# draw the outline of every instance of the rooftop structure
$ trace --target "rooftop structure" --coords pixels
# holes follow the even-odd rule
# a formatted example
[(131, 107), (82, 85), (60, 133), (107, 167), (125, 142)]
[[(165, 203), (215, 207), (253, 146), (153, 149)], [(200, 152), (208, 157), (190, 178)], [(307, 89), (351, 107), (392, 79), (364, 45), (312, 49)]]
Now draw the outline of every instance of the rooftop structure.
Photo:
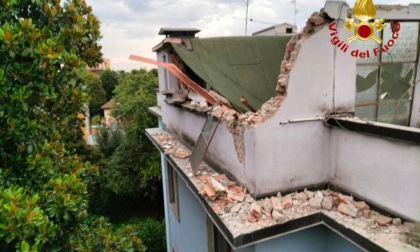
[(217, 38), (203, 39), (183, 37), (166, 39), (155, 48), (158, 62), (137, 58), (158, 65), (159, 80), (158, 107), (150, 108), (151, 112), (159, 117), (159, 128), (147, 130), (147, 135), (161, 152), (168, 248), (177, 251), (308, 251), (416, 251), (420, 249), (413, 246), (420, 237), (414, 223), (420, 221), (420, 154), (420, 128), (420, 89), (414, 88), (420, 75), (419, 60), (419, 5), (394, 8), (378, 7), (376, 17), (384, 17), (385, 27), (374, 36), (383, 41), (380, 46), (375, 40), (345, 42), (357, 33), (342, 27), (351, 10), (344, 2), (328, 1), (322, 12), (311, 15), (304, 30), (292, 37)]
[(280, 24), (274, 25), (261, 30), (256, 32), (252, 33), (252, 36), (274, 36), (292, 34), (296, 34), (297, 32), (297, 27), (294, 25), (287, 23), (282, 23)]

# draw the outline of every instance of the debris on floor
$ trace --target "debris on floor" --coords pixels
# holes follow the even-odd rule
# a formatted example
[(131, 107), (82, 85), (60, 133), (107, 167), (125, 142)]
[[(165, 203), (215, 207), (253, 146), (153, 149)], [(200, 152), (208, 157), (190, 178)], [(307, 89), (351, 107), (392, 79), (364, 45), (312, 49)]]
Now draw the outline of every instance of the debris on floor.
[(402, 240), (407, 240), (407, 234), (412, 223), (404, 222), (399, 218), (393, 218), (372, 210), (366, 202), (356, 200), (351, 196), (327, 189), (314, 191), (306, 190), (290, 193), (283, 195), (279, 192), (275, 195), (262, 199), (256, 200), (247, 192), (246, 188), (229, 179), (225, 174), (220, 174), (202, 162), (196, 176), (192, 176), (188, 161), (190, 151), (169, 134), (162, 132), (152, 136), (164, 150), (165, 154), (171, 156), (182, 170), (193, 183), (196, 188), (230, 231), (234, 237), (261, 229), (320, 212), (334, 219), (339, 223), (354, 230), (371, 239), (387, 239), (385, 243), (400, 246)]

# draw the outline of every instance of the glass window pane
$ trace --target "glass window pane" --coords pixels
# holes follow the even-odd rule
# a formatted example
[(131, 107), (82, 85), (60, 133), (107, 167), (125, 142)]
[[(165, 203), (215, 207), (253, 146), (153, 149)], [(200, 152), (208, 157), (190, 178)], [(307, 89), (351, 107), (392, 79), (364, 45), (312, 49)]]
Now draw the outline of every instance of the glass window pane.
[(356, 106), (355, 111), (355, 116), (363, 120), (376, 121), (377, 107), (376, 105), (373, 105), (369, 106), (362, 106), (360, 107)]
[[(379, 63), (380, 53), (379, 53), (375, 56), (373, 52), (373, 48), (377, 48), (380, 47), (380, 43), (379, 45), (375, 40), (371, 39), (366, 41), (361, 41), (357, 39), (354, 43), (357, 43), (356, 47), (359, 51), (360, 52), (364, 52), (369, 51), (369, 57), (365, 58), (363, 58), (357, 57), (357, 63)], [(378, 32), (375, 32), (374, 35), (381, 39), (382, 35), (382, 31)]]
[(396, 62), (401, 61), (405, 62), (410, 61), (415, 61), (418, 53), (418, 44), (419, 26), (419, 22), (400, 22), (400, 29), (398, 32), (398, 38), (394, 39), (392, 37), (392, 32), (390, 23), (386, 23), (386, 27), (384, 29), (382, 48), (384, 52), (382, 54), (382, 62)]
[(380, 73), (379, 98), (381, 100), (399, 100), (401, 99), (410, 100), (412, 96), (414, 77), (414, 64), (391, 63), (393, 64), (382, 64)]
[(394, 102), (380, 102), (379, 104), (377, 121), (380, 122), (388, 123), (407, 126), (409, 122), (409, 116), (410, 112), (411, 102), (396, 101)]
[(357, 66), (356, 89), (357, 93), (356, 94), (356, 104), (361, 104), (368, 103), (377, 102), (378, 98), (378, 69), (379, 67), (375, 65), (371, 66), (361, 66)]

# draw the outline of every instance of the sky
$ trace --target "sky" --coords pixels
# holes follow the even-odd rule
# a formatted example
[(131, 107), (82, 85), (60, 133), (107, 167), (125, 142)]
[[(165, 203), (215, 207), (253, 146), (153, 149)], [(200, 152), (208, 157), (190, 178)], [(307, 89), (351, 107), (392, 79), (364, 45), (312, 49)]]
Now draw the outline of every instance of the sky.
[[(128, 59), (130, 54), (156, 59), (156, 55), (150, 50), (163, 40), (164, 36), (158, 34), (161, 27), (188, 28), (197, 28), (202, 31), (195, 36), (201, 37), (240, 36), (245, 36), (246, 7), (248, 2), (248, 11), (247, 36), (252, 35), (252, 33), (282, 22), (294, 24), (295, 20), (294, 1), (290, 0), (165, 0), (86, 0), (87, 4), (93, 7), (93, 12), (101, 22), (101, 31), (102, 37), (101, 41), (103, 57), (111, 59), (111, 70), (129, 70), (143, 68), (152, 68), (153, 66), (134, 61)], [(299, 31), (304, 27), (308, 18), (311, 14), (320, 10), (325, 5), (325, 0), (296, 0), (296, 24)], [(399, 4), (406, 5), (410, 3), (420, 3), (420, 0), (373, 0), (374, 4)], [(352, 7), (356, 0), (345, 1)]]

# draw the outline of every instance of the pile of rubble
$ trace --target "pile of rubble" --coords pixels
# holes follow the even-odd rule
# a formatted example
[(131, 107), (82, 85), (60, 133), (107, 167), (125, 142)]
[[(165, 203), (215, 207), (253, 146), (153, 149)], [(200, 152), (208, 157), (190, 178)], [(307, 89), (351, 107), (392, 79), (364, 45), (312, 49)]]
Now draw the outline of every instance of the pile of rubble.
[(208, 105), (206, 100), (198, 95), (194, 92), (188, 89), (170, 89), (168, 90), (162, 90), (161, 93), (162, 94), (166, 96), (166, 100), (165, 98), (166, 103), (171, 104), (180, 105), (180, 106), (189, 110), (198, 112), (203, 113), (207, 113), (210, 109)]
[(328, 189), (315, 191), (305, 190), (284, 195), (278, 194), (274, 196), (256, 200), (248, 193), (246, 188), (232, 181), (224, 174), (218, 173), (205, 164), (201, 164), (195, 177), (192, 173), (187, 159), (192, 153), (169, 134), (162, 132), (151, 135), (164, 150), (165, 154), (170, 155), (182, 171), (186, 175), (209, 205), (222, 221), (232, 234), (235, 237), (271, 226), (283, 223), (313, 214), (321, 212), (332, 218), (343, 225), (370, 239), (381, 239), (381, 244), (386, 243), (390, 248), (401, 246), (401, 240), (411, 239), (415, 244), (419, 238), (418, 233), (412, 231), (416, 225), (409, 222), (404, 222), (399, 218), (391, 218), (371, 209), (364, 201), (357, 201), (351, 196), (345, 195)]

